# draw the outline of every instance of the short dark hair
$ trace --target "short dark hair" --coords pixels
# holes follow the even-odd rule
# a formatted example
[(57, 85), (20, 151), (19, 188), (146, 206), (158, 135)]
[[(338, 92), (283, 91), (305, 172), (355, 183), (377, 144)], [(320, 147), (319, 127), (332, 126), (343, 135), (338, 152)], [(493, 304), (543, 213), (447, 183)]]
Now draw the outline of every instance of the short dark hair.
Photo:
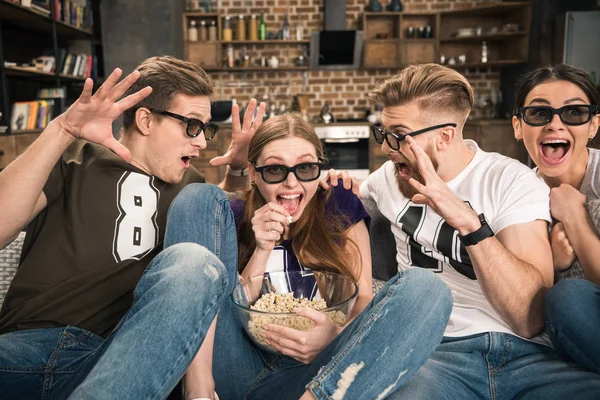
[(579, 87), (586, 95), (592, 105), (600, 105), (600, 94), (598, 90), (595, 86), (590, 76), (583, 69), (563, 64), (559, 64), (554, 66), (539, 67), (520, 76), (516, 84), (517, 89), (516, 93), (514, 114), (516, 110), (524, 105), (527, 96), (533, 88), (539, 85), (550, 81), (561, 80), (567, 81), (572, 83)]
[[(183, 94), (191, 96), (213, 96), (213, 86), (207, 73), (198, 65), (169, 56), (156, 56), (145, 60), (136, 68), (140, 73), (140, 78), (126, 91), (125, 96), (132, 94), (148, 86), (152, 87), (152, 94), (123, 113), (123, 126), (126, 131), (135, 123), (135, 113), (141, 107), (153, 108), (160, 110), (167, 110), (170, 106), (173, 99), (177, 94)], [(161, 118), (160, 114), (155, 117)]]

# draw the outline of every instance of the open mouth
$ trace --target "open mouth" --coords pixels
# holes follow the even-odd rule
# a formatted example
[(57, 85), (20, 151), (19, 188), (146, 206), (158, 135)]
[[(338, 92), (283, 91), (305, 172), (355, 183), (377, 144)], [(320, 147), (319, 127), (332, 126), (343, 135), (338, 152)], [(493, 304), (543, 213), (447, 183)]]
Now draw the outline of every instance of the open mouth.
[(282, 205), (289, 213), (290, 215), (294, 215), (298, 211), (303, 195), (301, 194), (291, 194), (289, 195), (277, 195), (276, 199), (278, 204)]
[(182, 162), (184, 163), (184, 167), (187, 168), (189, 168), (191, 161), (196, 156), (183, 156), (185, 157), (181, 157)]
[(409, 165), (405, 163), (396, 163), (396, 170), (399, 177), (406, 180), (410, 179), (411, 175), (411, 169)]
[(542, 157), (544, 162), (548, 164), (559, 164), (563, 162), (568, 156), (571, 145), (570, 141), (563, 139), (554, 139), (550, 140), (545, 140), (540, 143)]

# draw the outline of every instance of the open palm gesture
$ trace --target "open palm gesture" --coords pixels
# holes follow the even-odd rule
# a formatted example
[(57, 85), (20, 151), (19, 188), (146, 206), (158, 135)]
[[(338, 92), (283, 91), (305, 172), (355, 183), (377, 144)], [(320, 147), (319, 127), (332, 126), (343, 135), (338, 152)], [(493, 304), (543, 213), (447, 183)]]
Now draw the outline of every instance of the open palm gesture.
[(130, 151), (115, 139), (112, 134), (112, 123), (121, 113), (130, 108), (149, 95), (153, 90), (149, 87), (145, 88), (118, 101), (117, 101), (140, 76), (139, 71), (134, 71), (118, 84), (117, 83), (122, 73), (121, 69), (116, 68), (93, 96), (92, 93), (93, 82), (89, 78), (85, 81), (83, 90), (80, 96), (59, 118), (63, 130), (75, 138), (79, 138), (100, 144), (111, 150), (128, 162), (132, 159)]
[(224, 155), (213, 158), (209, 162), (211, 166), (229, 165), (234, 169), (243, 169), (247, 167), (248, 159), (248, 146), (255, 132), (261, 124), (265, 111), (266, 106), (264, 102), (259, 103), (255, 119), (254, 114), (257, 107), (257, 100), (251, 99), (244, 115), (243, 123), (240, 122), (239, 111), (239, 105), (235, 103), (232, 107), (232, 140), (228, 149)]

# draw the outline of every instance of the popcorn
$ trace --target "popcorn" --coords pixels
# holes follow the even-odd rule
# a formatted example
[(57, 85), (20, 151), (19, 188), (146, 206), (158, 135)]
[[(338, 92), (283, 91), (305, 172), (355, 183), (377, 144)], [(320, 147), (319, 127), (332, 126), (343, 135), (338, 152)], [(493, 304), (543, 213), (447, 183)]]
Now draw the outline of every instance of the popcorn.
[[(277, 313), (291, 313), (287, 315), (251, 315), (248, 324), (248, 331), (254, 341), (271, 350), (277, 351), (266, 343), (264, 338), (260, 335), (263, 324), (274, 324), (302, 331), (306, 331), (310, 329), (315, 325), (313, 320), (292, 313), (295, 308), (311, 308), (318, 310), (327, 308), (326, 300), (320, 299), (311, 300), (304, 298), (294, 298), (292, 293), (278, 294), (280, 293), (266, 293), (249, 308), (259, 311)], [(347, 317), (342, 311), (337, 310), (326, 312), (327, 317), (333, 321), (337, 326), (342, 326), (346, 323)]]

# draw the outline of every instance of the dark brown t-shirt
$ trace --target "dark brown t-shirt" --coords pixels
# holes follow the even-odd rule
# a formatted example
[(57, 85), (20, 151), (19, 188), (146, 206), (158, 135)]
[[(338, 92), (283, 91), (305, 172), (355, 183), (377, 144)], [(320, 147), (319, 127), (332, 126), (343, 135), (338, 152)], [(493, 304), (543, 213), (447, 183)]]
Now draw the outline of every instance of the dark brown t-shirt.
[(18, 330), (73, 325), (105, 337), (111, 332), (132, 305), (134, 288), (151, 260), (162, 248), (168, 207), (179, 191), (188, 183), (205, 181), (195, 169), (189, 168), (181, 184), (169, 184), (144, 173), (101, 146), (78, 140), (68, 149), (52, 171), (44, 190), (48, 203), (47, 207), (29, 224), (18, 270), (9, 289), (0, 314), (0, 333)]

